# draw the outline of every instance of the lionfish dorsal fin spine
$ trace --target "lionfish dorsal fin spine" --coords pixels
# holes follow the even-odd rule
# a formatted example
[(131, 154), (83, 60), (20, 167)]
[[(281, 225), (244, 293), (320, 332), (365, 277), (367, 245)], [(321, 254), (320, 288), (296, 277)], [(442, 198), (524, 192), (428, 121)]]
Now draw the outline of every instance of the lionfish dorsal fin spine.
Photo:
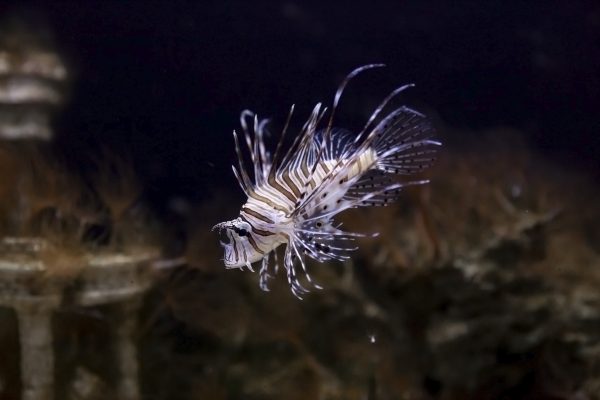
[(254, 187), (254, 185), (250, 179), (248, 175), (244, 164), (243, 157), (240, 146), (238, 136), (234, 129), (233, 133), (235, 145), (235, 148), (238, 160), (239, 169), (239, 173), (242, 179), (243, 184), (245, 185), (248, 190)]
[(246, 196), (250, 197), (250, 190), (245, 183), (237, 170), (235, 166), (232, 165), (232, 169), (235, 177), (240, 187)]
[(247, 124), (246, 119), (247, 117), (254, 118), (257, 116), (251, 111), (249, 110), (244, 110), (241, 115), (240, 118), (241, 123), (245, 141), (250, 157), (251, 162), (254, 168), (254, 179), (256, 184), (259, 185), (259, 179), (256, 172), (256, 164), (257, 166), (255, 146)]
[(406, 84), (399, 87), (392, 91), (378, 106), (371, 115), (371, 116), (366, 123), (362, 131), (357, 135), (355, 139), (355, 143), (358, 143), (362, 137), (371, 125), (377, 118), (381, 112), (387, 105), (391, 100), (399, 94), (407, 89), (416, 86), (412, 84)]
[(274, 176), (275, 173), (278, 167), (280, 152), (289, 127), (290, 122), (294, 112), (295, 106), (296, 105), (292, 105), (289, 112), (287, 117), (278, 142), (272, 161), (271, 169), (269, 172), (269, 177)]
[(346, 87), (351, 80), (358, 75), (363, 72), (370, 69), (377, 68), (381, 68), (386, 66), (382, 63), (374, 63), (359, 67), (350, 72), (341, 83), (336, 91), (334, 98), (332, 109), (327, 126), (327, 132), (332, 128), (336, 109), (338, 105), (342, 95)]
[(293, 143), (283, 159), (280, 168), (285, 169), (289, 167), (289, 163), (295, 159), (305, 151), (307, 151), (316, 125), (322, 116), (321, 109), (321, 102), (316, 104), (308, 119), (301, 130), (301, 134), (296, 137)]

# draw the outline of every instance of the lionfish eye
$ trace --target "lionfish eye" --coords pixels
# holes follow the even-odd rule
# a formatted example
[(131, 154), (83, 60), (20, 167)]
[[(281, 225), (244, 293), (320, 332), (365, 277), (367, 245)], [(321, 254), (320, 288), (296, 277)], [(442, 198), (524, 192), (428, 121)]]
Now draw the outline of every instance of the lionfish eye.
[(241, 227), (237, 227), (236, 225), (233, 229), (239, 236), (243, 237), (248, 235), (251, 229), (250, 225), (247, 223), (243, 222), (237, 225)]

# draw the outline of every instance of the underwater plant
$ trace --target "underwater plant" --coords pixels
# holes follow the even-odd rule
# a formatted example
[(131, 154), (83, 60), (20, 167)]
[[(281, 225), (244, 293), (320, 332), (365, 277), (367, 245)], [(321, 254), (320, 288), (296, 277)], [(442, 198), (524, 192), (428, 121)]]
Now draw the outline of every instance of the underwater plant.
[[(248, 110), (243, 111), (240, 118), (253, 169), (253, 182), (245, 166), (237, 133), (233, 131), (239, 166), (232, 169), (248, 200), (242, 207), (238, 218), (215, 225), (226, 241), (221, 243), (225, 250), (224, 261), (226, 268), (246, 268), (253, 270), (252, 263), (261, 261), (260, 276), (260, 288), (268, 292), (267, 280), (272, 277), (269, 267), (270, 255), (275, 254), (275, 273), (279, 266), (275, 249), (282, 244), (286, 245), (283, 263), (292, 292), (299, 298), (308, 291), (301, 283), (296, 268), (298, 261), (308, 282), (319, 289), (312, 281), (306, 267), (305, 256), (320, 262), (331, 260), (348, 260), (350, 251), (357, 250), (349, 243), (366, 234), (345, 231), (332, 219), (339, 213), (355, 207), (384, 206), (396, 199), (404, 187), (425, 184), (428, 180), (417, 180), (403, 183), (397, 182), (396, 177), (420, 172), (432, 164), (440, 142), (434, 139), (435, 132), (429, 119), (424, 115), (405, 106), (394, 109), (388, 113), (382, 113), (391, 100), (413, 84), (404, 85), (392, 91), (374, 111), (359, 134), (354, 136), (346, 130), (333, 127), (334, 115), (344, 89), (351, 79), (365, 70), (384, 66), (381, 64), (371, 64), (357, 68), (349, 74), (336, 91), (331, 112), (326, 120), (326, 110), (320, 102), (316, 105), (289, 149), (283, 155), (282, 146), (294, 110), (292, 106), (273, 157), (266, 149), (264, 138), (267, 134), (267, 119), (259, 119), (256, 114)], [(254, 123), (249, 130), (248, 118)], [(320, 127), (325, 119), (325, 128)]]

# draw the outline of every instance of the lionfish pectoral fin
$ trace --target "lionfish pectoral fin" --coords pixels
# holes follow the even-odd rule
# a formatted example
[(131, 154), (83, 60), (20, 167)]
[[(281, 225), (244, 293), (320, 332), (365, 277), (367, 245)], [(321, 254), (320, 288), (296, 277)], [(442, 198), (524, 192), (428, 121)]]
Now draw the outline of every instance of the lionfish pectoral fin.
[(376, 165), (378, 170), (388, 173), (407, 175), (420, 172), (433, 164), (440, 142), (434, 139), (435, 131), (429, 118), (405, 106), (395, 110), (377, 124), (365, 141), (375, 150), (378, 159)]
[(293, 294), (299, 299), (303, 299), (303, 295), (309, 292), (301, 283), (297, 274), (295, 267), (295, 251), (293, 247), (293, 241), (288, 244), (285, 253), (284, 266), (286, 270), (288, 283)]
[(266, 291), (270, 291), (269, 287), (268, 286), (268, 280), (273, 277), (269, 272), (268, 268), (269, 266), (269, 256), (267, 255), (262, 259), (261, 268), (259, 272), (259, 286), (261, 290)]
[(346, 193), (343, 200), (355, 207), (386, 206), (390, 204), (399, 198), (403, 192), (403, 187), (425, 184), (429, 182), (426, 180), (419, 180), (402, 183), (395, 182), (393, 175), (377, 170), (371, 170), (358, 180)]
[(255, 272), (255, 271), (252, 266), (250, 262), (248, 261), (246, 261), (245, 265), (248, 269), (249, 271), (254, 272)]

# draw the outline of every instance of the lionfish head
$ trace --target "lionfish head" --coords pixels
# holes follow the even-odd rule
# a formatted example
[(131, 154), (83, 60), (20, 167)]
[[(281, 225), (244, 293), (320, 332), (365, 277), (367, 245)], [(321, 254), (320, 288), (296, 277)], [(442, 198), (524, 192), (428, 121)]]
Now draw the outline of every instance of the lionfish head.
[(224, 256), (223, 260), (226, 268), (240, 268), (244, 266), (248, 266), (252, 263), (258, 261), (263, 258), (263, 254), (259, 253), (251, 244), (249, 238), (252, 233), (252, 229), (249, 223), (245, 222), (240, 218), (220, 223), (216, 225), (212, 228), (213, 231), (217, 230), (220, 236), (220, 243), (224, 250)]

